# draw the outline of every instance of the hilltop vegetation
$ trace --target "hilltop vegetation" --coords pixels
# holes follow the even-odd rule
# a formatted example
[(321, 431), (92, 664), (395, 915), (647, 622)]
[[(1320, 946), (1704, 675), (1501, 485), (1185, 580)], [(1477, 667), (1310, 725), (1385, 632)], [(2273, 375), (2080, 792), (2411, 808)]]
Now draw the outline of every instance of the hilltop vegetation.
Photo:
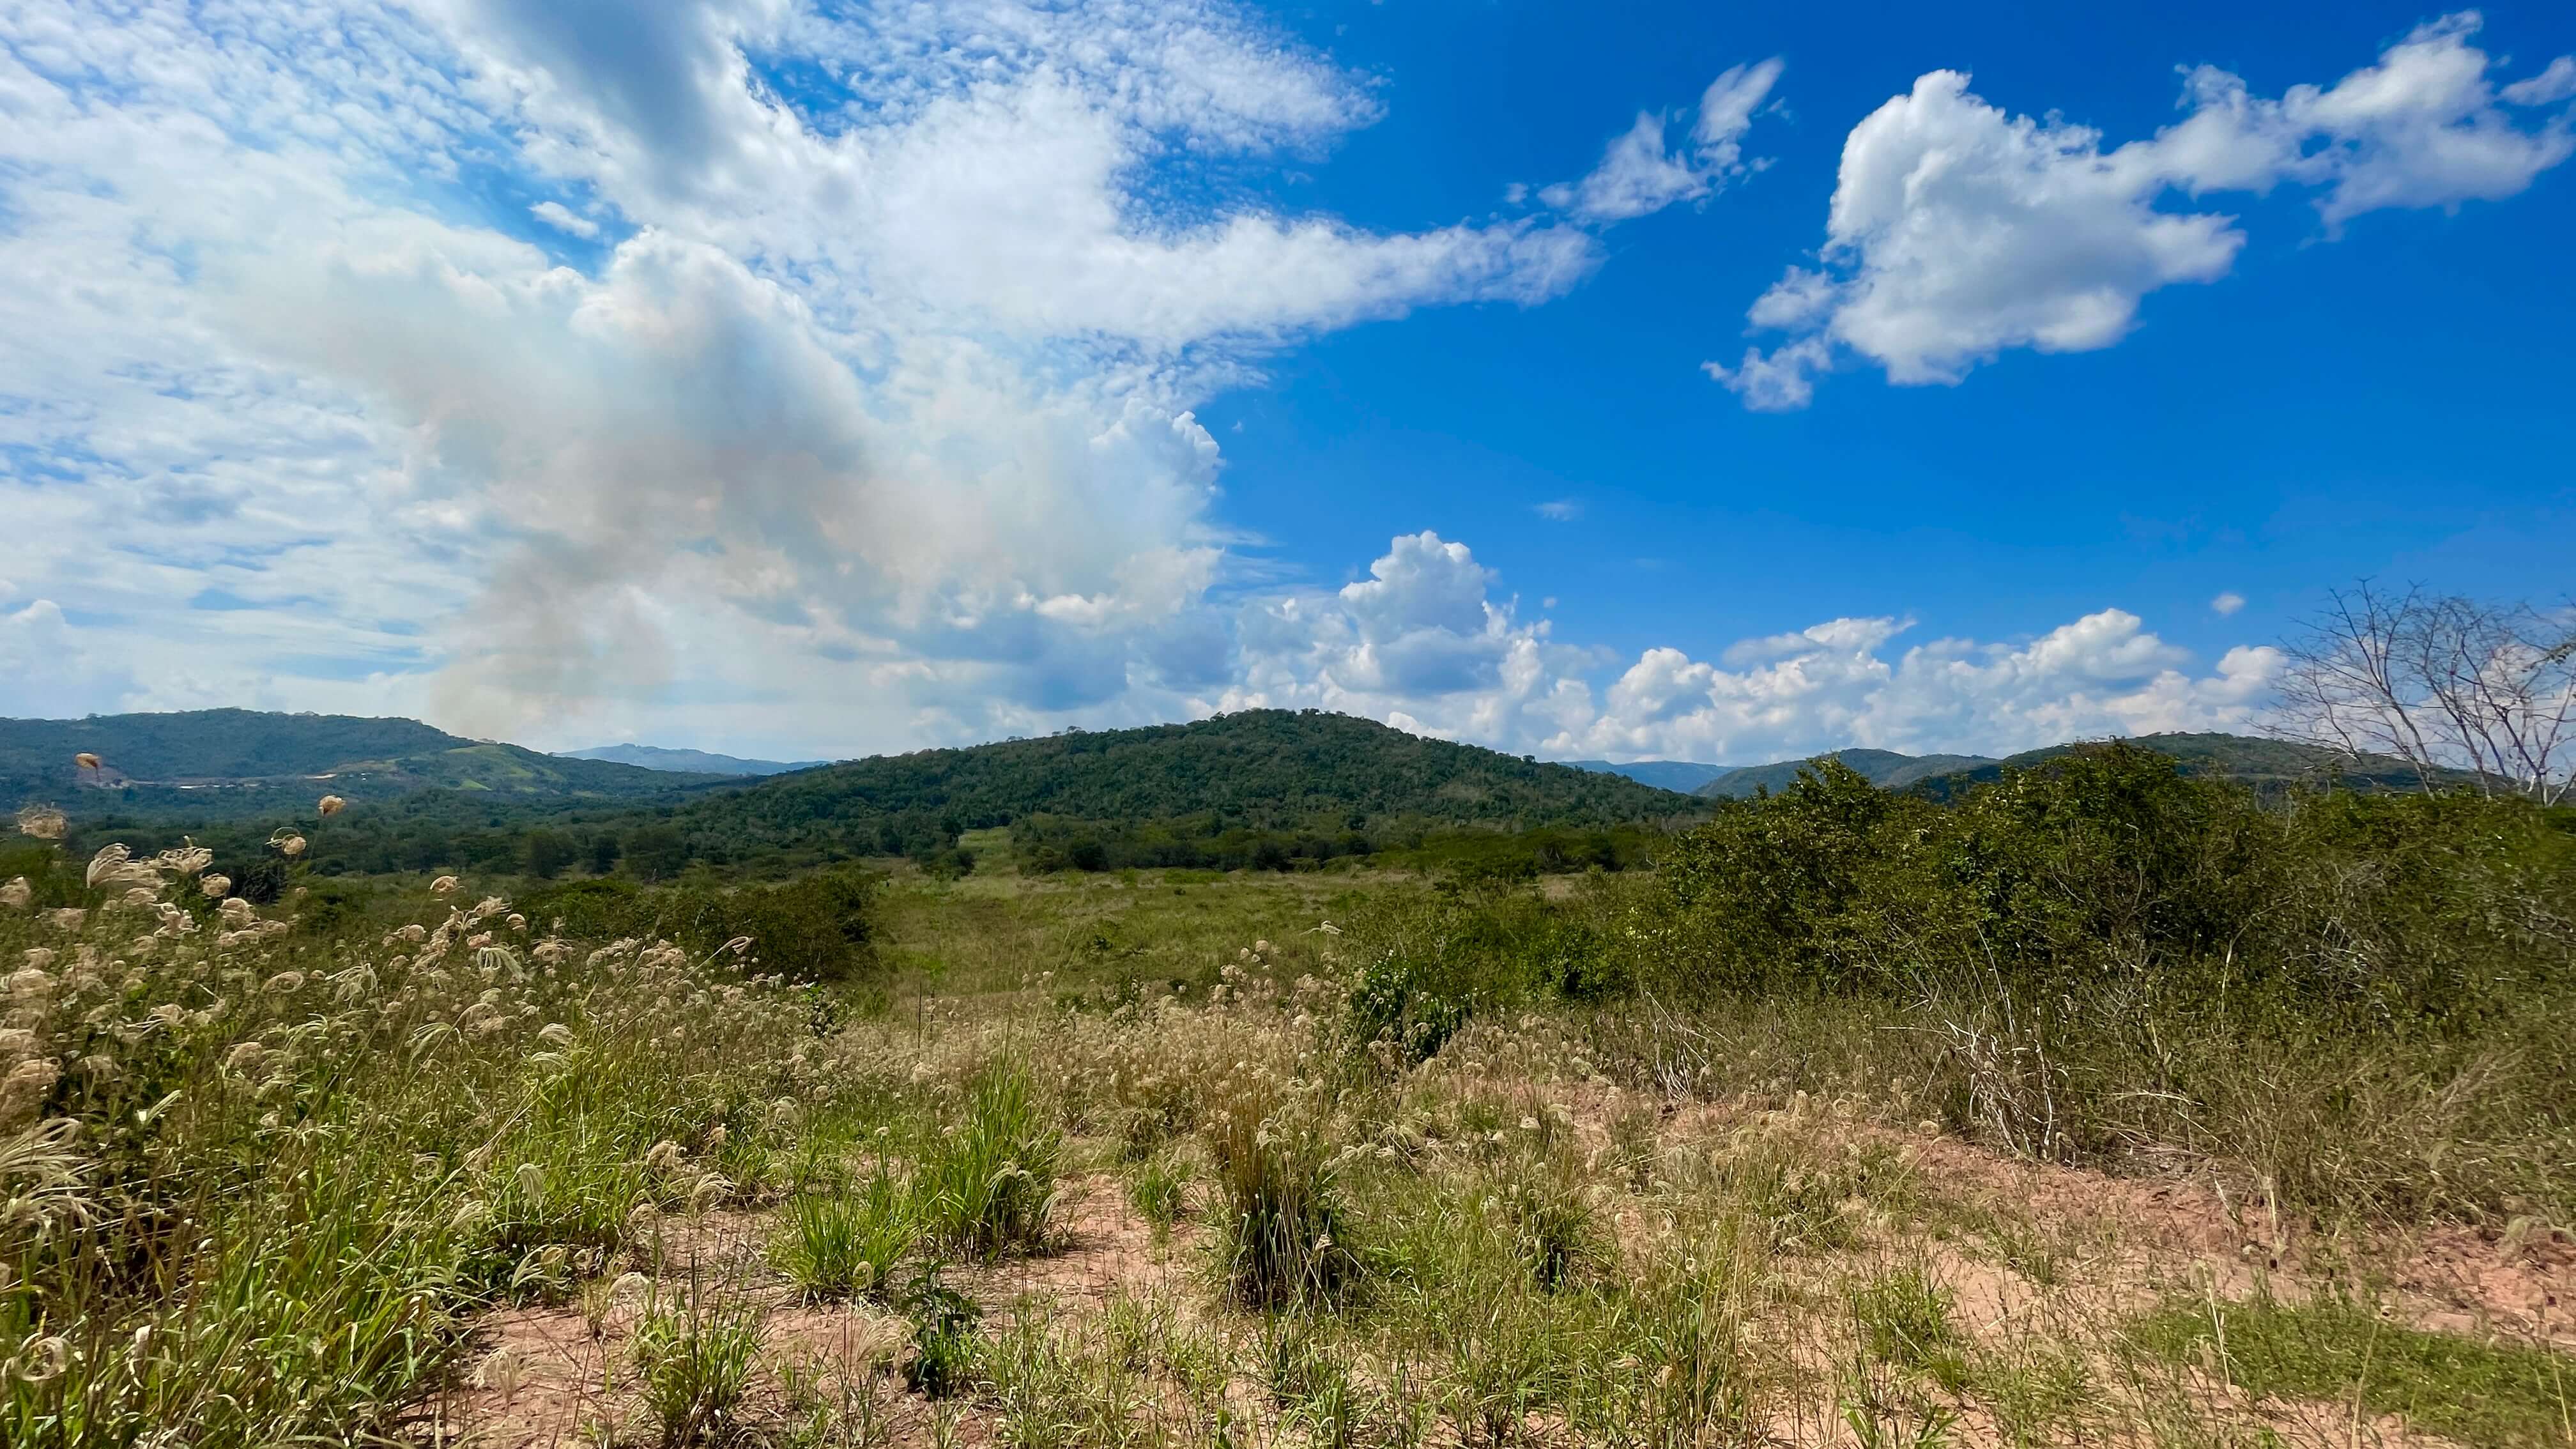
[[(261, 859), (269, 830), (291, 820), (306, 831), (311, 867), (337, 875), (469, 868), (551, 878), (570, 872), (661, 880), (694, 868), (769, 878), (832, 862), (903, 855), (943, 871), (973, 868), (957, 847), (964, 831), (1011, 826), (1036, 868), (1281, 867), (1423, 847), (1444, 837), (1514, 833), (1539, 869), (1636, 862), (1664, 822), (1703, 816), (1707, 807), (1684, 796), (1618, 779), (1416, 736), (1348, 716), (1260, 710), (1191, 724), (1054, 737), (867, 759), (761, 780), (670, 773), (468, 742), (410, 723), (220, 712), (140, 717), (26, 731), (22, 757), (70, 776), (70, 747), (146, 736), (160, 743), (153, 768), (305, 766), (348, 749), (445, 747), (317, 780), (297, 774), (211, 791), (128, 785), (27, 792), (34, 801), (76, 803), (73, 844), (94, 848), (114, 838), (154, 850), (190, 839), (211, 847), (236, 874)], [(312, 815), (312, 799), (324, 788), (362, 802), (324, 827)], [(285, 737), (257, 753), (241, 737), (276, 723)], [(191, 755), (185, 732), (207, 729), (209, 749)]]
[[(2128, 744), (2174, 759), (2178, 772), (2186, 777), (2230, 780), (2267, 792), (2334, 785), (2355, 790), (2421, 792), (2425, 781), (2415, 767), (2402, 760), (2369, 754), (2358, 758), (2324, 746), (2293, 741), (2213, 733), (2166, 733), (2133, 737)], [(2084, 748), (2077, 744), (2061, 744), (1959, 769), (1934, 772), (1911, 783), (1940, 799), (1972, 785), (1993, 783), (2010, 770), (2028, 770)], [(2463, 771), (2431, 770), (2435, 784), (2446, 787), (2470, 786), (2474, 779)]]
[(744, 790), (694, 802), (671, 817), (698, 849), (837, 848), (865, 853), (883, 833), (912, 836), (927, 824), (948, 835), (1046, 817), (1120, 831), (1148, 822), (1172, 822), (1179, 833), (1211, 838), (1238, 831), (1336, 836), (1398, 823), (1421, 827), (1630, 826), (1701, 813), (1689, 798), (1623, 779), (1418, 736), (1357, 717), (1256, 709), (1187, 724), (1092, 732), (858, 760), (763, 781)]
[[(1878, 786), (1892, 790), (1907, 788), (1932, 777), (1996, 764), (1983, 756), (1940, 754), (1916, 757), (1890, 751), (1855, 748), (1833, 752), (1817, 758), (1834, 760)], [(1809, 761), (1786, 761), (1731, 769), (1701, 785), (1695, 793), (1712, 798), (1747, 798), (1766, 790), (1775, 792), (1791, 786)]]

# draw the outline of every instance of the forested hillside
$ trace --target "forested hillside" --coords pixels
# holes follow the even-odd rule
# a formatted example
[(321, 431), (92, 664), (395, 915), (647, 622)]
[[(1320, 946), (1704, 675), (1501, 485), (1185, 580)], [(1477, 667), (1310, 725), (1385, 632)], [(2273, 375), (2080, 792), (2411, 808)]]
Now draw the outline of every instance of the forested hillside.
[[(1856, 748), (1833, 752), (1830, 756), (1872, 783), (1888, 789), (1902, 789), (1929, 777), (1995, 764), (1990, 758), (1974, 755), (1939, 754), (1916, 757), (1890, 751)], [(1695, 794), (1715, 798), (1748, 798), (1763, 790), (1778, 792), (1794, 782), (1809, 761), (1795, 760), (1729, 769), (1695, 789)]]
[(674, 821), (692, 833), (736, 842), (791, 842), (846, 837), (861, 823), (894, 818), (939, 820), (950, 830), (1007, 825), (1033, 814), (1121, 823), (1201, 816), (1218, 829), (1352, 828), (1393, 818), (1452, 825), (1605, 825), (1697, 814), (1690, 798), (1625, 779), (1408, 734), (1371, 721), (1336, 714), (1265, 710), (1242, 712), (1188, 724), (1093, 732), (859, 760), (778, 778), (683, 807)]
[[(2267, 792), (2299, 786), (2320, 787), (2333, 783), (2364, 791), (2417, 791), (2423, 782), (2411, 765), (2386, 757), (2353, 758), (2321, 745), (2218, 733), (2165, 733), (2133, 737), (2130, 744), (2176, 760), (2183, 777), (2231, 780)], [(1913, 789), (1934, 798), (1949, 798), (1968, 786), (1999, 780), (2005, 771), (2035, 767), (2086, 747), (2070, 742), (1964, 768), (1930, 772), (1906, 783)], [(2474, 777), (2455, 771), (2438, 771), (2434, 784), (2445, 787), (2474, 785)]]
[[(467, 740), (413, 720), (219, 709), (203, 711), (95, 716), (77, 720), (0, 720), (0, 809), (44, 801), (87, 815), (113, 811), (160, 817), (176, 813), (209, 819), (245, 818), (305, 805), (324, 790), (354, 800), (385, 800), (435, 788), (526, 799), (628, 800), (675, 795), (720, 778), (553, 756), (508, 744)], [(83, 753), (97, 758), (95, 768), (77, 763)]]
[[(2220, 733), (2165, 733), (2131, 737), (2127, 743), (2176, 760), (2185, 776), (2228, 779), (2264, 790), (2324, 785), (2332, 781), (2363, 790), (2417, 790), (2421, 783), (2411, 766), (2394, 759), (2378, 758), (2356, 761), (2320, 745)], [(1970, 785), (1996, 781), (2008, 770), (2030, 768), (2087, 747), (2086, 742), (2070, 742), (2000, 758), (1951, 754), (1912, 756), (1893, 751), (1853, 748), (1817, 757), (1834, 759), (1874, 785), (1890, 790), (1906, 790), (1946, 799)], [(1708, 798), (1748, 798), (1763, 790), (1778, 794), (1813, 763), (1802, 758), (1727, 770), (1693, 792)], [(2437, 785), (2473, 784), (2468, 775), (2442, 771)]]

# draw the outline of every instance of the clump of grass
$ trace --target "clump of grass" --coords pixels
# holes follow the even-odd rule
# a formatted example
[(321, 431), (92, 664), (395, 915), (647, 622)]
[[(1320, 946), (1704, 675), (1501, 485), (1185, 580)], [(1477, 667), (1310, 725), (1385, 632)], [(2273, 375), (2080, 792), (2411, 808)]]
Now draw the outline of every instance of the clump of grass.
[(1748, 1296), (1755, 1276), (1745, 1255), (1749, 1242), (1732, 1218), (1719, 1220), (1715, 1236), (1689, 1246), (1670, 1244), (1629, 1295), (1610, 1358), (1615, 1368), (1588, 1398), (1598, 1429), (1611, 1437), (1655, 1445), (1726, 1445), (1757, 1442), (1764, 1437), (1755, 1413), (1758, 1373), (1747, 1348)]
[(667, 1447), (724, 1442), (741, 1429), (740, 1411), (760, 1355), (758, 1310), (750, 1304), (712, 1304), (693, 1298), (683, 1304), (656, 1306), (637, 1323), (632, 1347), (643, 1401), (658, 1427), (661, 1443)]
[(1228, 1102), (1209, 1132), (1208, 1141), (1226, 1211), (1222, 1246), (1228, 1282), (1237, 1299), (1256, 1307), (1272, 1307), (1332, 1301), (1350, 1280), (1356, 1262), (1344, 1237), (1345, 1215), (1336, 1177), (1339, 1160), (1335, 1146), (1304, 1109), (1291, 1105), (1268, 1111), (1272, 1099), (1255, 1089), (1245, 1090)]
[(988, 1259), (1011, 1253), (1036, 1253), (1046, 1248), (1059, 1195), (1058, 1178), (1062, 1148), (1061, 1132), (1042, 1111), (1025, 1065), (1008, 1060), (988, 1068), (972, 1086), (962, 1121), (952, 1125), (923, 1166), (919, 1192), (929, 1234), (950, 1252)]
[(2576, 1365), (2546, 1349), (2408, 1328), (2384, 1319), (2368, 1305), (2333, 1293), (2305, 1303), (2287, 1303), (2267, 1293), (2235, 1304), (2194, 1297), (2170, 1302), (2131, 1325), (2131, 1340), (2147, 1351), (2178, 1364), (2211, 1365), (2252, 1395), (2341, 1402), (2369, 1415), (2392, 1414), (2456, 1442), (2503, 1446), (2563, 1446), (2576, 1436)]
[(1591, 1186), (1583, 1178), (1580, 1165), (1561, 1152), (1551, 1152), (1507, 1175), (1498, 1195), (1516, 1254), (1539, 1287), (1552, 1292), (1565, 1286), (1580, 1269), (1609, 1260), (1598, 1226), (1598, 1214)]
[(782, 1210), (783, 1227), (771, 1245), (771, 1258), (809, 1298), (840, 1301), (861, 1296), (882, 1296), (891, 1286), (895, 1265), (920, 1237), (918, 1215), (908, 1187), (881, 1168), (857, 1193), (808, 1194), (791, 1200)]
[(1920, 1263), (1904, 1265), (1852, 1286), (1848, 1300), (1863, 1350), (1875, 1360), (1926, 1373), (1947, 1388), (1955, 1389), (1966, 1379), (1965, 1340), (1954, 1319), (1954, 1296)]
[(1151, 1155), (1129, 1172), (1126, 1189), (1132, 1206), (1159, 1236), (1168, 1233), (1185, 1212), (1187, 1191), (1192, 1175), (1189, 1161), (1176, 1152), (1164, 1151)]
[(2027, 1341), (2000, 1352), (1978, 1355), (1972, 1362), (1974, 1392), (1990, 1408), (2000, 1429), (2016, 1445), (2086, 1438), (2099, 1397), (2091, 1371), (2080, 1354), (2057, 1344)]
[(1322, 1343), (1315, 1322), (1301, 1314), (1271, 1319), (1263, 1338), (1263, 1379), (1285, 1422), (1302, 1429), (1312, 1449), (1348, 1449), (1357, 1441), (1366, 1419), (1368, 1405), (1365, 1391), (1352, 1379), (1345, 1355)]

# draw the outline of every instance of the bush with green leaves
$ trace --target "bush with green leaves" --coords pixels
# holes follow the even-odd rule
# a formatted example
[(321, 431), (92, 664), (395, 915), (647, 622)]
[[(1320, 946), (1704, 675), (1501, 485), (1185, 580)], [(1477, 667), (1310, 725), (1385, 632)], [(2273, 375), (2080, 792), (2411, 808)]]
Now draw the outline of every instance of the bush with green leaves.
[(885, 974), (875, 946), (882, 876), (845, 864), (780, 883), (723, 888), (700, 884), (642, 887), (621, 878), (579, 881), (534, 892), (523, 901), (524, 913), (571, 936), (599, 940), (629, 937), (670, 939), (704, 955), (724, 948), (730, 941), (747, 940), (747, 957), (765, 972), (801, 982), (875, 982)]

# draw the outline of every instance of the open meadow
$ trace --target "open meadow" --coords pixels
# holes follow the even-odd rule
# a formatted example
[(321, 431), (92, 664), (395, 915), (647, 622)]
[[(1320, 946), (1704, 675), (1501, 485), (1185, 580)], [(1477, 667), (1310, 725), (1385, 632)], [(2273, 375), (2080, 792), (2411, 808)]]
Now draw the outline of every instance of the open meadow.
[[(255, 908), (191, 854), (65, 856), (40, 816), (6, 863), (0, 1435), (9, 1444), (1411, 1445), (2575, 1444), (2576, 1133), (2567, 1082), (2570, 833), (2518, 802), (2324, 796), (2280, 807), (2116, 749), (1937, 808), (1878, 793), (1833, 769), (1666, 842), (1654, 870), (1430, 869), (1344, 861), (1303, 871), (1018, 871), (1005, 831), (967, 836), (981, 863), (963, 878), (895, 865), (731, 892), (402, 876), (304, 886)], [(709, 901), (839, 945), (789, 981)]]

